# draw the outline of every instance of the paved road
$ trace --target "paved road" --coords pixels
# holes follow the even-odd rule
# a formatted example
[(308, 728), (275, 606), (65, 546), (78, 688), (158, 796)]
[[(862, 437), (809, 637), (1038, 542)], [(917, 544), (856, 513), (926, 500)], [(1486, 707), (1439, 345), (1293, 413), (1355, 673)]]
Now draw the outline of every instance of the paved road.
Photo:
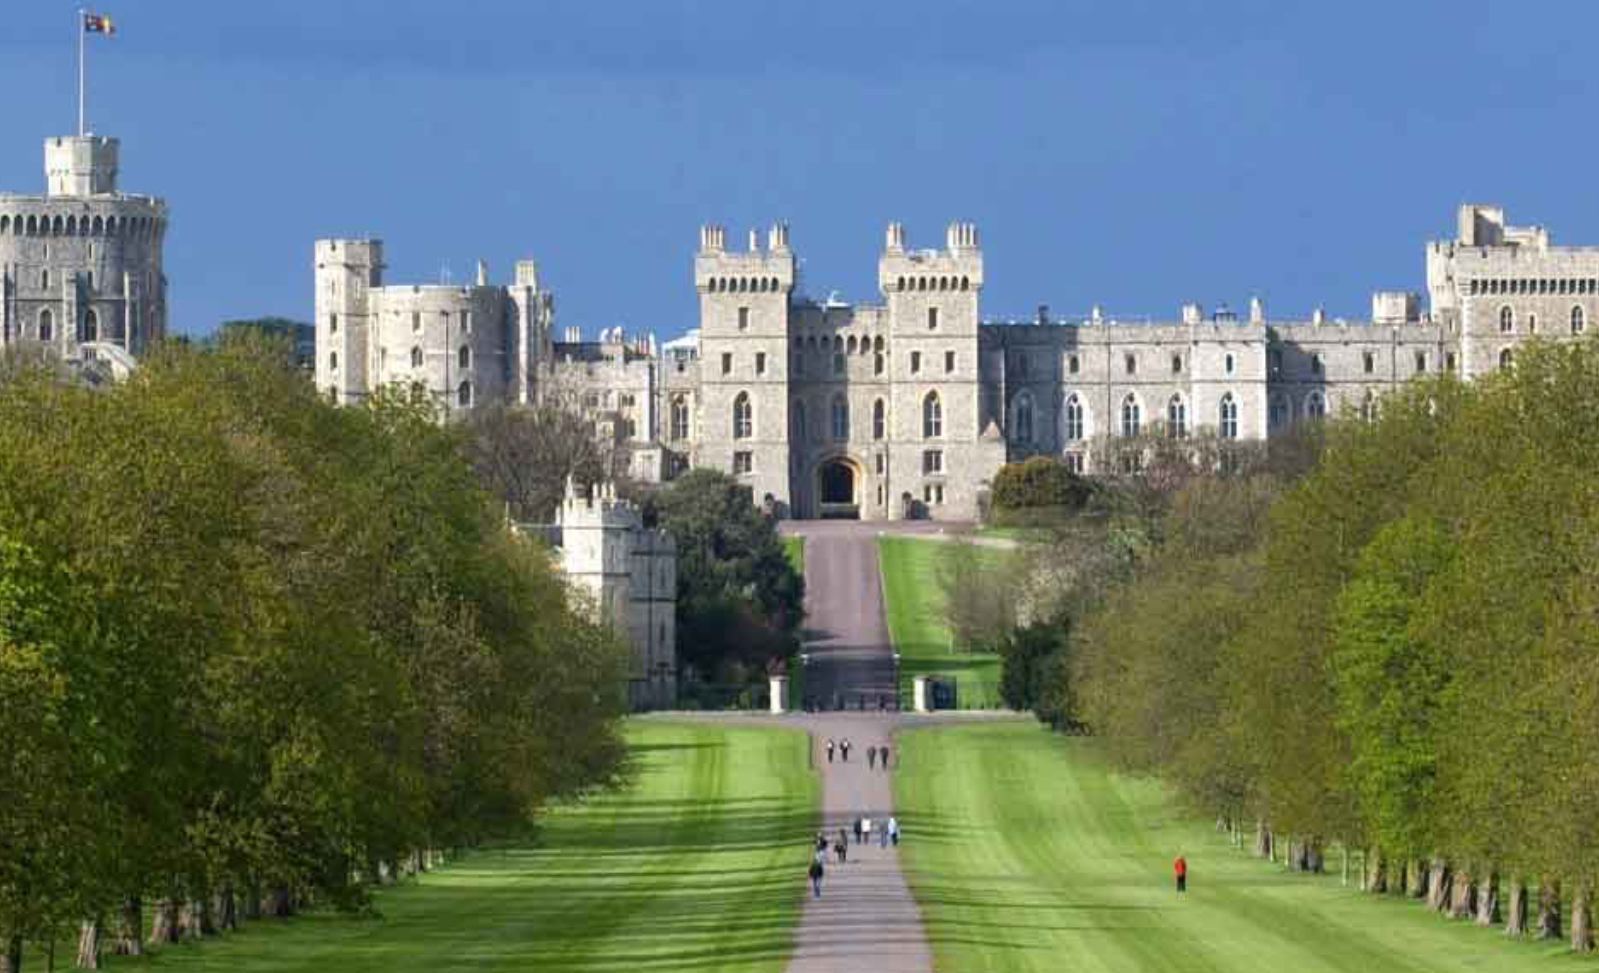
[(877, 555), (876, 530), (856, 522), (790, 522), (785, 531), (805, 537), (807, 640), (806, 693), (832, 710), (839, 707), (876, 709), (881, 702), (893, 707), (896, 691), (892, 646), (885, 619)]

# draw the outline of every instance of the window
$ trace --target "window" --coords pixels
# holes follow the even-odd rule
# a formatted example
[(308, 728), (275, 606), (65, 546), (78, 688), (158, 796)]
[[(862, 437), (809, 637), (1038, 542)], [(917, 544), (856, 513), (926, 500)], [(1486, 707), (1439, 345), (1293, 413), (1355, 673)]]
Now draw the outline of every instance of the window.
[(1124, 370), (1126, 374), (1133, 375), (1137, 373), (1137, 360), (1134, 354), (1129, 353), (1124, 356)]
[(50, 288), (50, 273), (48, 269), (44, 269), (41, 273), (41, 288), (47, 290)]
[(939, 325), (939, 310), (936, 306), (928, 308), (927, 319), (929, 330), (936, 330)]
[(420, 312), (412, 312), (411, 317), (411, 322), (413, 333), (419, 333), (421, 329), (421, 316)]
[(1173, 354), (1171, 357), (1171, 371), (1173, 375), (1182, 373), (1182, 358), (1181, 354)]
[(339, 368), (337, 351), (329, 353), (328, 366), (330, 370), (336, 371)]
[(873, 439), (878, 440), (884, 439), (886, 434), (886, 402), (882, 399), (878, 399), (873, 403), (872, 430)]
[(1167, 417), (1167, 432), (1169, 437), (1175, 439), (1187, 439), (1186, 412), (1186, 404), (1180, 394), (1174, 394), (1168, 402)]
[(910, 359), (910, 372), (913, 374), (919, 374), (921, 369), (921, 351), (912, 351)]
[(1064, 407), (1064, 439), (1069, 442), (1077, 442), (1084, 439), (1085, 429), (1085, 419), (1083, 403), (1075, 393), (1067, 398)]
[(1065, 458), (1068, 471), (1077, 475), (1083, 475), (1085, 471), (1084, 455), (1080, 452), (1071, 452), (1066, 454)]
[(1573, 306), (1570, 313), (1570, 328), (1571, 334), (1575, 335), (1582, 334), (1585, 328), (1585, 314), (1582, 306)]
[(929, 392), (923, 402), (923, 438), (942, 438), (942, 410), (941, 401), (937, 392)]
[(746, 475), (752, 473), (753, 469), (753, 453), (748, 451), (738, 451), (733, 454), (733, 473), (736, 475)]
[(458, 354), (458, 367), (463, 370), (470, 369), (472, 365), (472, 356), (470, 347), (464, 345), (460, 347)]
[(458, 398), (457, 405), (464, 408), (472, 406), (472, 387), (470, 382), (462, 381), (458, 388)]
[(749, 394), (745, 392), (741, 392), (735, 397), (733, 409), (733, 439), (747, 439), (753, 436), (753, 407)]
[(1069, 355), (1067, 361), (1067, 369), (1068, 373), (1074, 375), (1079, 373), (1080, 369), (1080, 360), (1078, 355)]
[(338, 313), (334, 313), (329, 315), (329, 328), (330, 334), (337, 334), (339, 325)]
[(1427, 370), (1427, 356), (1425, 351), (1418, 351), (1414, 352), (1414, 369), (1417, 374), (1425, 373)]
[(833, 396), (830, 409), (831, 427), (832, 436), (835, 441), (846, 441), (849, 437), (849, 408), (847, 398), (841, 394)]
[(1537, 319), (1535, 314), (1529, 313), (1527, 317), (1527, 329), (1529, 334), (1535, 334), (1537, 331)]
[(956, 351), (946, 351), (945, 354), (944, 366), (946, 374), (953, 373), (956, 368)]
[(933, 449), (924, 451), (923, 456), (923, 474), (928, 475), (936, 475), (944, 473), (942, 450)]
[(723, 352), (721, 356), (721, 374), (728, 375), (731, 373), (733, 365), (733, 357), (732, 353), (727, 353)]
[(1363, 370), (1365, 374), (1373, 374), (1375, 371), (1376, 357), (1373, 352), (1367, 351), (1363, 353)]
[(1122, 400), (1121, 415), (1121, 432), (1123, 437), (1132, 438), (1139, 435), (1141, 427), (1141, 407), (1135, 395), (1130, 393)]
[(797, 399), (793, 402), (791, 409), (791, 438), (796, 442), (804, 442), (806, 434), (806, 415), (804, 402)]
[(885, 356), (881, 353), (876, 353), (874, 360), (874, 375), (881, 375), (885, 372), (886, 363)]
[(1319, 420), (1324, 418), (1326, 413), (1326, 400), (1320, 392), (1311, 392), (1305, 400), (1305, 414), (1307, 418)]
[(796, 353), (793, 358), (793, 371), (796, 376), (803, 376), (805, 373), (805, 357), (803, 353)]
[(469, 310), (464, 310), (460, 312), (462, 328), (464, 332), (470, 334), (472, 329), (472, 312)]
[(1451, 351), (1445, 353), (1445, 368), (1448, 372), (1453, 373), (1457, 370), (1457, 361), (1455, 353)]
[(1281, 350), (1273, 349), (1268, 353), (1268, 364), (1269, 372), (1272, 377), (1281, 376), (1283, 359)]
[(755, 358), (755, 370), (757, 375), (764, 375), (766, 372), (766, 352), (757, 352)]
[(1220, 436), (1224, 439), (1237, 439), (1238, 432), (1237, 404), (1231, 393), (1225, 393), (1221, 399), (1219, 408), (1220, 428)]
[(86, 288), (91, 291), (94, 289), (94, 272), (90, 270), (86, 272)]
[(1024, 392), (1016, 400), (1014, 410), (1014, 427), (1016, 440), (1023, 443), (1031, 443), (1034, 438), (1034, 414), (1032, 398)]
[(1509, 305), (1501, 307), (1499, 314), (1499, 325), (1501, 333), (1511, 333), (1514, 329), (1514, 311)]
[(1323, 356), (1321, 352), (1314, 352), (1311, 357), (1311, 369), (1313, 374), (1318, 375), (1323, 374), (1324, 368)]
[(944, 486), (941, 482), (937, 484), (928, 484), (924, 485), (924, 501), (929, 504), (942, 504), (944, 501)]
[(1512, 367), (1514, 363), (1513, 354), (1512, 350), (1507, 348), (1501, 351), (1499, 357), (1499, 368), (1506, 369)]
[(882, 453), (878, 453), (875, 457), (875, 471), (877, 475), (882, 475), (886, 473), (886, 454)]
[(1224, 355), (1224, 372), (1229, 375), (1233, 374), (1235, 370), (1235, 357), (1231, 352)]
[(1274, 429), (1280, 429), (1286, 426), (1290, 418), (1289, 411), (1290, 406), (1287, 397), (1281, 393), (1272, 395), (1268, 405), (1268, 419), (1270, 427)]
[(97, 314), (94, 310), (90, 309), (85, 311), (84, 328), (84, 340), (93, 341), (99, 340), (99, 323)]
[(682, 440), (689, 438), (689, 412), (687, 400), (682, 395), (672, 398), (670, 406), (669, 427), (671, 439)]
[(747, 331), (750, 323), (750, 307), (739, 307), (737, 313), (737, 326), (739, 331)]
[(833, 356), (832, 365), (834, 375), (844, 375), (846, 367), (846, 359), (844, 353), (835, 353)]
[(424, 355), (422, 349), (418, 346), (413, 346), (410, 355), (410, 363), (412, 368), (419, 368), (423, 367), (424, 361)]

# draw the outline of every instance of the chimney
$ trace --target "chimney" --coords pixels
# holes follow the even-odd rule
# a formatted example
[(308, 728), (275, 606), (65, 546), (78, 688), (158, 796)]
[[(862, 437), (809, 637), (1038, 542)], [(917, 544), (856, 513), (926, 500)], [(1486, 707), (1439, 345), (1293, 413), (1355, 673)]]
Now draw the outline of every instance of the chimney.
[(1311, 323), (1316, 326), (1324, 325), (1326, 321), (1324, 308), (1318, 307), (1313, 310)]
[(1203, 314), (1201, 306), (1197, 303), (1190, 302), (1183, 304), (1181, 309), (1182, 323), (1189, 325), (1195, 325), (1201, 323)]
[(1259, 297), (1251, 297), (1249, 312), (1249, 319), (1251, 324), (1259, 324), (1264, 323), (1265, 319), (1263, 304)]
[(898, 222), (892, 222), (887, 226), (885, 249), (891, 253), (904, 253), (904, 234), (903, 225)]
[(749, 232), (749, 252), (754, 253), (759, 252), (759, 235), (757, 230), (752, 228)]
[(476, 266), (476, 284), (480, 287), (484, 287), (488, 285), (488, 268), (485, 260), (479, 259)]
[(774, 253), (786, 253), (789, 248), (787, 223), (773, 223), (769, 231), (768, 240), (768, 250)]

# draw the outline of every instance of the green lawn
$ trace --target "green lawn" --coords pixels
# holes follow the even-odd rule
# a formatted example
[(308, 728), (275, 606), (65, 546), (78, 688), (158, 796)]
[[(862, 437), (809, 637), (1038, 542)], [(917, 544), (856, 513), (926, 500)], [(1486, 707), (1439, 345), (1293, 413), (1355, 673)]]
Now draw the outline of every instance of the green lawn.
[(816, 779), (807, 769), (805, 736), (797, 731), (679, 725), (637, 720), (627, 729), (641, 768), (634, 787), (549, 816), (540, 847), (481, 853), (378, 896), (378, 922), (316, 913), (284, 923), (252, 923), (242, 932), (202, 944), (173, 946), (148, 963), (112, 960), (110, 968), (145, 966), (167, 969), (273, 973), (438, 973), (457, 970), (554, 973), (643, 973), (647, 971), (782, 971), (804, 892), (804, 872), (818, 807)]
[[(1497, 930), (1444, 920), (1409, 901), (1363, 894), (1332, 876), (1295, 875), (1236, 850), (1208, 824), (1179, 816), (1158, 784), (1109, 774), (1086, 741), (1051, 734), (1031, 722), (914, 730), (901, 734), (896, 800), (906, 840), (901, 849), (940, 972), (1015, 971), (1215, 971), (1219, 973), (1390, 973), (1481, 970), (1502, 973), (1599, 968), (1599, 962), (1567, 956), (1564, 945), (1509, 941)], [(1170, 861), (1180, 851), (1190, 862), (1190, 891), (1180, 899), (1171, 888)]]
[[(877, 538), (887, 621), (896, 651), (901, 655), (900, 669), (906, 693), (913, 675), (936, 674), (956, 677), (959, 705), (963, 708), (992, 708), (1000, 705), (997, 689), (1000, 676), (999, 656), (993, 654), (952, 651), (950, 634), (943, 617), (943, 597), (936, 578), (937, 557), (945, 547), (944, 543), (908, 537), (885, 536)], [(990, 548), (979, 548), (979, 557), (1003, 558), (1007, 552)]]

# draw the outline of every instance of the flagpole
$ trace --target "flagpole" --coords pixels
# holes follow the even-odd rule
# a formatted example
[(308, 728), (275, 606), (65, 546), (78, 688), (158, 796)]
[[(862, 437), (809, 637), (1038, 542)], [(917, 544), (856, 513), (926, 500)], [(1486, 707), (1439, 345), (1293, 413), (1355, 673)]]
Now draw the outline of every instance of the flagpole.
[(77, 13), (76, 23), (78, 39), (78, 135), (81, 139), (85, 134), (85, 36), (86, 32), (84, 18), (87, 12), (81, 7)]

